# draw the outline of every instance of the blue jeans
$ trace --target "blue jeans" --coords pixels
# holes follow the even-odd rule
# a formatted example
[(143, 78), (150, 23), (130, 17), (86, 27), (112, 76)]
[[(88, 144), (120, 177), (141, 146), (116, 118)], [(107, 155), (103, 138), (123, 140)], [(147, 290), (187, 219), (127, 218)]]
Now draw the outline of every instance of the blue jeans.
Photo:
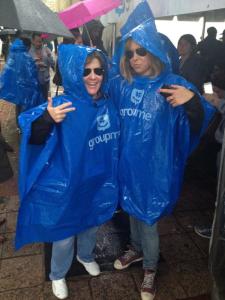
[[(56, 280), (64, 278), (69, 270), (71, 266), (73, 260), (74, 254), (74, 241), (75, 237), (74, 236), (60, 241), (54, 242), (52, 247), (51, 268), (51, 272), (49, 276), (50, 280)], [(96, 234), (99, 227), (93, 227), (77, 235), (77, 255), (82, 261), (86, 262), (90, 262), (94, 261), (94, 257), (93, 253), (96, 243)]]
[(157, 268), (158, 261), (159, 257), (159, 237), (157, 229), (157, 223), (153, 224), (152, 226), (146, 223), (131, 216), (130, 217), (131, 242), (132, 247), (138, 252), (142, 252), (143, 254), (143, 268), (146, 269), (156, 270)]

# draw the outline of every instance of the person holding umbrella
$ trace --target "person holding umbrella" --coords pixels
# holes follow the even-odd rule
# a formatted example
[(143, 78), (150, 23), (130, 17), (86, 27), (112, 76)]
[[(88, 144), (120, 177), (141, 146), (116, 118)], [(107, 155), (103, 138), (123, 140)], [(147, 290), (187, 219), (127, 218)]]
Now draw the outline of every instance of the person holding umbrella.
[(55, 65), (55, 63), (52, 56), (51, 52), (49, 48), (43, 46), (43, 42), (40, 34), (34, 33), (32, 36), (32, 45), (29, 52), (30, 54), (33, 58), (36, 64), (38, 71), (38, 78), (43, 96), (47, 101), (50, 85), (50, 69), (51, 67), (54, 71)]

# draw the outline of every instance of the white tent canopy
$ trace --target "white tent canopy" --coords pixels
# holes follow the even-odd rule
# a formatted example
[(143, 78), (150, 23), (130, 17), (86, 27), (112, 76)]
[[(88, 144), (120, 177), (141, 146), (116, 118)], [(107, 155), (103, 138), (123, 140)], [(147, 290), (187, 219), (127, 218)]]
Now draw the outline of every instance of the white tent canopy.
[[(163, 20), (167, 19), (172, 20), (174, 16), (178, 16), (177, 21), (196, 21), (194, 26), (198, 30), (195, 30), (196, 39), (198, 40), (204, 36), (205, 30), (205, 22), (225, 22), (225, 0), (200, 0), (202, 1), (194, 0), (147, 0), (150, 6), (156, 19)], [(106, 28), (104, 31), (104, 40), (106, 48), (111, 44), (111, 35), (116, 36), (120, 35), (120, 29), (122, 25), (126, 22), (127, 18), (136, 6), (136, 5), (140, 3), (140, 0), (123, 0), (121, 6), (115, 10), (108, 14), (100, 18), (101, 21)], [(168, 26), (168, 32), (161, 31), (169, 37), (173, 42), (176, 46), (178, 37), (183, 34), (188, 32), (182, 32), (180, 24), (176, 23), (176, 32), (177, 38), (172, 38), (174, 37), (170, 35), (175, 31)], [(199, 18), (204, 17), (202, 20)], [(189, 29), (191, 30), (191, 25)], [(220, 29), (222, 33), (222, 29)], [(225, 23), (224, 26), (225, 29)]]
[[(201, 16), (205, 16), (215, 20), (215, 17), (219, 21), (225, 21), (225, 0), (203, 0), (199, 1), (195, 0), (147, 0), (154, 14), (155, 18), (164, 18), (174, 16), (185, 15), (185, 16), (189, 15), (189, 19), (192, 17), (197, 18)], [(115, 23), (119, 23), (119, 27), (125, 23), (128, 16), (140, 1), (141, 0), (123, 0), (121, 6), (117, 9), (110, 13), (102, 17), (101, 20), (104, 25)]]
[[(156, 18), (170, 16), (186, 14), (191, 14), (195, 13), (211, 11), (218, 10), (225, 8), (225, 0), (203, 0), (199, 1), (193, 0), (171, 0), (167, 1), (163, 0), (148, 0), (149, 3), (152, 9), (153, 13)], [(140, 2), (137, 0), (133, 0), (135, 6)], [(225, 20), (225, 16), (224, 14), (224, 18)]]

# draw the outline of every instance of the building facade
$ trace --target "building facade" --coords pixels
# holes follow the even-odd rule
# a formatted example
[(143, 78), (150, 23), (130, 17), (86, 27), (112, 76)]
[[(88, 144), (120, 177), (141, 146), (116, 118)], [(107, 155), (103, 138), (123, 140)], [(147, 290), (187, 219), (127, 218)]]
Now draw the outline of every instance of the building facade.
[(80, 0), (43, 0), (44, 3), (54, 11), (56, 11), (57, 12), (62, 10), (79, 1)]

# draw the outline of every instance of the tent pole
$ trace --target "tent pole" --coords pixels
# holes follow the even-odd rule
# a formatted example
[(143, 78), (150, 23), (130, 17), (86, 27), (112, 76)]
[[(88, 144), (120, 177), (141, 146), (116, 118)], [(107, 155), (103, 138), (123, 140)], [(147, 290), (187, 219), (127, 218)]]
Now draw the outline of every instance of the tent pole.
[(112, 56), (113, 56), (115, 52), (116, 40), (116, 23), (112, 23), (112, 28), (113, 32), (112, 39)]
[(206, 18), (204, 13), (203, 18), (203, 22), (202, 31), (201, 38), (199, 39), (203, 40), (204, 38), (206, 23)]

